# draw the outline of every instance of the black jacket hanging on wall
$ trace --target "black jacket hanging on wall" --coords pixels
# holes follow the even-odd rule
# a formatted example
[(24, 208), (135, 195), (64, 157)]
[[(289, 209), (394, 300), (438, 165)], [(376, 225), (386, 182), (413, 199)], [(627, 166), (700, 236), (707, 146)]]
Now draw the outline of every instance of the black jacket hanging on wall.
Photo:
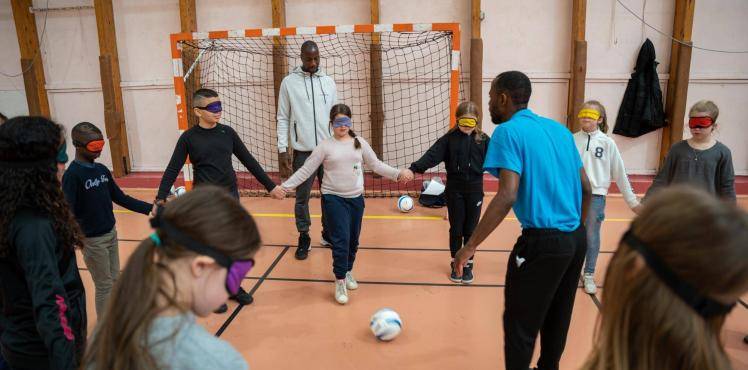
[(629, 80), (617, 118), (613, 133), (629, 137), (638, 137), (665, 126), (665, 116), (663, 106), (663, 99), (656, 68), (659, 63), (655, 60), (655, 49), (651, 41), (647, 39), (640, 50), (634, 72)]

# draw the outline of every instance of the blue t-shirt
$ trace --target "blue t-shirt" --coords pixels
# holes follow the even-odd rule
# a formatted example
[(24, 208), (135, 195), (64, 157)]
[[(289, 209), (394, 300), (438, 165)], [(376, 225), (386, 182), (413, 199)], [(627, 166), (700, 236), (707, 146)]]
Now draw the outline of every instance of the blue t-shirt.
[(528, 109), (524, 109), (515, 113), (510, 120), (498, 126), (493, 133), (485, 160), (484, 169), (498, 178), (500, 169), (510, 170), (520, 175), (517, 199), (513, 208), (523, 228), (552, 228), (567, 232), (573, 231), (580, 226), (582, 195), (580, 172), (583, 165), (574, 143), (573, 136), (567, 128), (558, 122), (537, 115)]

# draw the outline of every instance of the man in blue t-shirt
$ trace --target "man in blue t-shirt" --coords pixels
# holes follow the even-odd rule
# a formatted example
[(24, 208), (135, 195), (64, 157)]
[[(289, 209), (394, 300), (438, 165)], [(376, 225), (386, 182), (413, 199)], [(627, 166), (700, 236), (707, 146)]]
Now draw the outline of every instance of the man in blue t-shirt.
[(539, 369), (557, 370), (563, 352), (572, 312), (575, 294), (587, 247), (583, 223), (591, 195), (591, 188), (569, 129), (559, 123), (537, 115), (527, 108), (531, 92), (531, 83), (526, 75), (516, 70), (499, 74), (493, 81), (490, 90), (489, 110), (492, 122), (498, 125), (492, 136), (483, 169), (499, 178), (500, 186), (468, 243), (455, 256), (456, 273), (461, 276), (462, 268), (481, 242), (500, 224), (512, 208), (520, 222), (523, 230), (509, 257), (506, 278), (504, 324), (506, 370), (527, 370), (531, 361), (537, 335), (540, 331), (541, 353), (537, 365)]

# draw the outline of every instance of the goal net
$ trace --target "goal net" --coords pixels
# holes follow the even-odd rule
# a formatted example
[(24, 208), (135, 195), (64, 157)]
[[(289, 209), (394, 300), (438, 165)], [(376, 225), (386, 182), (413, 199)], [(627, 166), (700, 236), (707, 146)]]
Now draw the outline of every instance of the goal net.
[[(398, 24), (394, 25), (370, 25), (301, 27), (172, 34), (172, 47), (179, 128), (181, 132), (197, 122), (191, 113), (191, 94), (199, 88), (211, 88), (219, 93), (223, 108), (221, 122), (234, 128), (251, 153), (274, 180), (279, 181), (276, 117), (277, 94), (281, 80), (300, 63), (300, 45), (307, 40), (314, 40), (319, 47), (321, 71), (333, 78), (337, 88), (337, 103), (344, 103), (352, 108), (353, 130), (371, 144), (381, 160), (394, 167), (406, 168), (423, 154), (431, 144), (449, 129), (461, 91), (459, 79), (459, 24)], [(440, 165), (409, 184), (401, 184), (366, 171), (365, 182), (366, 196), (393, 196), (420, 191), (422, 180), (438, 175), (444, 177), (444, 166)], [(243, 195), (258, 195), (266, 193), (261, 184), (234, 158), (239, 188)], [(182, 171), (188, 184), (192, 178), (190, 164)]]

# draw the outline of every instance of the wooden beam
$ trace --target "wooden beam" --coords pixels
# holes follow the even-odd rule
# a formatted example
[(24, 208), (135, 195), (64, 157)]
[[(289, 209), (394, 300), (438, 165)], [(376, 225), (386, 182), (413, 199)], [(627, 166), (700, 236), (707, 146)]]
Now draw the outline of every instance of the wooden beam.
[[(470, 100), (478, 106), (481, 117), (483, 117), (482, 111), (483, 83), (482, 65), (483, 57), (483, 44), (481, 34), (481, 0), (471, 0), (471, 41), (470, 64)], [(481, 126), (482, 128), (482, 119)]]
[[(284, 37), (273, 37), (273, 53), (272, 57), (273, 67), (273, 76), (275, 105), (277, 111), (277, 106), (281, 83), (283, 79), (288, 73), (288, 63), (286, 55), (286, 45)], [(285, 0), (271, 0), (272, 22), (272, 27), (277, 28), (281, 28), (286, 26)], [(292, 160), (293, 151), (289, 144), (286, 153), (287, 157)], [(281, 161), (281, 153), (278, 153), (277, 159), (279, 169), (284, 168), (280, 165)], [(286, 174), (281, 171), (281, 176), (290, 176), (290, 173)]]
[[(372, 38), (370, 48), (370, 102), (371, 140), (372, 148), (379, 158), (383, 158), (384, 130), (384, 107), (382, 69), (382, 52), (380, 35), (377, 33), (372, 33)], [(375, 24), (380, 23), (380, 9), (379, 0), (370, 0), (370, 10), (371, 16), (370, 23)]]
[(195, 0), (179, 0), (180, 12), (180, 18), (181, 32), (197, 32), (197, 24), (196, 7)]
[(675, 11), (673, 29), (673, 37), (689, 45), (683, 45), (675, 41), (671, 42), (671, 54), (665, 106), (666, 120), (666, 125), (663, 129), (661, 140), (659, 163), (660, 167), (672, 145), (683, 139), (683, 125), (686, 109), (686, 103), (689, 81), (691, 52), (692, 48), (691, 39), (692, 35), (693, 21), (696, 0), (675, 0)]
[[(180, 22), (181, 32), (197, 32), (197, 21), (195, 0), (179, 0), (180, 18)], [(193, 105), (192, 98), (194, 92), (202, 87), (200, 79), (200, 66), (198, 64), (185, 81), (185, 96), (186, 106), (190, 112)], [(182, 55), (183, 64), (183, 72), (185, 75), (196, 59), (200, 52), (195, 48), (184, 48)], [(188, 127), (191, 127), (198, 124), (199, 118), (193, 114), (187, 114)]]
[(100, 53), (100, 67), (104, 104), (105, 128), (111, 151), (113, 172), (115, 177), (121, 177), (131, 172), (131, 167), (121, 87), (121, 80), (116, 39), (115, 22), (113, 13), (112, 0), (94, 0), (94, 6), (96, 18)]
[(567, 104), (567, 127), (575, 133), (579, 128), (576, 118), (576, 114), (584, 103), (587, 59), (586, 26), (586, 0), (573, 0), (572, 9), (572, 18), (571, 69), (570, 67), (571, 74), (569, 84)]
[[(273, 71), (274, 85), (275, 101), (277, 105), (281, 82), (288, 72), (288, 64), (286, 58), (286, 48), (285, 39), (282, 37), (273, 37)], [(285, 4), (285, 0), (272, 0), (272, 27), (277, 28), (281, 28), (286, 26)]]
[(34, 15), (30, 10), (32, 6), (32, 0), (12, 0), (11, 3), (21, 57), (20, 61), (29, 113), (31, 115), (50, 117), (50, 109), (45, 84), (45, 79), (42, 55), (40, 49), (38, 34)]

